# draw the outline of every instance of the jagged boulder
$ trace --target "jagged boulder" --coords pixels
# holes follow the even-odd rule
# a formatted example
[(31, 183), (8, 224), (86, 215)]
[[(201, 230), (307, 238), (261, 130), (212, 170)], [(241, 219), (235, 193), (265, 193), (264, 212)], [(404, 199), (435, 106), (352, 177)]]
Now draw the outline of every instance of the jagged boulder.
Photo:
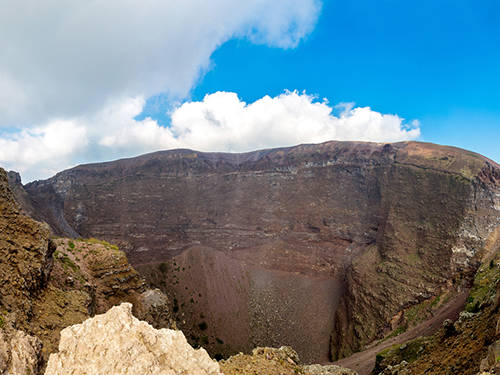
[(55, 248), (50, 236), (49, 226), (44, 223), (37, 222), (22, 213), (19, 206), (15, 201), (9, 185), (6, 172), (0, 167), (0, 287), (1, 291), (0, 298), (0, 306), (3, 312), (10, 316), (7, 320), (15, 322), (16, 328), (26, 329), (29, 323), (30, 317), (33, 313), (33, 298), (47, 283), (53, 261), (52, 254)]
[(45, 375), (111, 374), (142, 374), (161, 375), (186, 374), (199, 375), (220, 374), (219, 365), (210, 358), (204, 349), (195, 350), (187, 342), (182, 332), (173, 330), (165, 329), (156, 330), (147, 323), (136, 319), (132, 314), (132, 304), (124, 303), (119, 306), (114, 307), (105, 314), (97, 316), (82, 323), (64, 329), (61, 333), (61, 339), (58, 354), (51, 354)]
[(38, 338), (28, 335), (21, 331), (9, 329), (0, 329), (0, 374), (8, 375), (29, 374), (37, 374), (41, 364), (41, 357), (42, 343)]
[(220, 362), (222, 372), (227, 375), (251, 375), (255, 374), (278, 375), (294, 375), (298, 373), (306, 375), (357, 375), (356, 371), (336, 365), (300, 365), (300, 360), (296, 351), (289, 346), (281, 346), (280, 348), (260, 347), (253, 349), (251, 355), (240, 353)]
[(176, 324), (172, 317), (170, 307), (170, 302), (167, 296), (158, 289), (153, 289), (155, 290), (148, 289), (140, 295), (139, 300), (135, 307), (137, 308), (136, 317), (147, 322), (157, 329), (162, 328), (171, 328), (176, 329)]
[(327, 365), (323, 366), (318, 364), (303, 366), (303, 370), (305, 374), (314, 375), (358, 375), (355, 371), (341, 366), (333, 365)]

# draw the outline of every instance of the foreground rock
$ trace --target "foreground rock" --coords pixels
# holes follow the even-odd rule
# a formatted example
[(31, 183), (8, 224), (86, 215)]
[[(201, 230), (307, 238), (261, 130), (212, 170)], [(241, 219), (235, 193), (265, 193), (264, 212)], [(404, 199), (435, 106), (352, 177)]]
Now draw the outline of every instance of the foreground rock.
[[(35, 221), (24, 213), (14, 199), (5, 171), (0, 167), (0, 374), (29, 374), (36, 375), (42, 373), (49, 355), (57, 350), (61, 330), (68, 326), (80, 323), (96, 313), (104, 313), (112, 306), (125, 301), (134, 303), (134, 313), (140, 318), (144, 319), (160, 328), (175, 326), (170, 315), (169, 302), (166, 296), (159, 291), (147, 290), (144, 282), (130, 265), (124, 253), (115, 246), (94, 239), (86, 240), (51, 239), (50, 230), (47, 224)], [(13, 187), (19, 193), (21, 188), (19, 183)]]
[(41, 356), (42, 343), (38, 338), (28, 335), (23, 332), (10, 329), (0, 329), (0, 374), (8, 375), (29, 374), (38, 374), (42, 363)]
[(258, 347), (253, 350), (251, 356), (241, 353), (220, 362), (222, 372), (226, 375), (252, 375), (256, 374), (277, 375), (293, 375), (297, 374), (314, 375), (358, 375), (355, 371), (345, 368), (341, 366), (331, 365), (322, 366), (317, 364), (313, 365), (300, 365), (299, 355), (290, 346), (283, 346), (279, 348)]
[(220, 374), (219, 365), (210, 358), (204, 349), (195, 350), (187, 342), (182, 332), (164, 329), (156, 330), (146, 323), (135, 318), (131, 313), (132, 305), (127, 302), (117, 307), (114, 307), (105, 314), (94, 317), (81, 324), (69, 327), (62, 331), (58, 354), (51, 354), (45, 375), (114, 374), (146, 374), (157, 375), (188, 374), (197, 375)]

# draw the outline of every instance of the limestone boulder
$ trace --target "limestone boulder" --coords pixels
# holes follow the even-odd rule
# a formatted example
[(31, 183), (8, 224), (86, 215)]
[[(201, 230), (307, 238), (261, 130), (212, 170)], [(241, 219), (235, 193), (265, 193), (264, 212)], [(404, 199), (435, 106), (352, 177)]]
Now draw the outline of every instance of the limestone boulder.
[(211, 375), (220, 374), (218, 363), (212, 360), (204, 349), (193, 349), (187, 342), (182, 332), (168, 329), (156, 330), (147, 323), (139, 320), (132, 315), (132, 304), (124, 303), (111, 309), (105, 314), (99, 315), (80, 324), (66, 328), (61, 333), (61, 340), (59, 346), (59, 353), (50, 355), (45, 375), (64, 375), (93, 374), (100, 375), (126, 374), (135, 375), (139, 374), (162, 375), (188, 374), (197, 375)]
[(40, 340), (21, 331), (9, 329), (0, 329), (0, 374), (8, 375), (29, 374), (37, 374), (42, 362), (41, 357), (42, 344)]

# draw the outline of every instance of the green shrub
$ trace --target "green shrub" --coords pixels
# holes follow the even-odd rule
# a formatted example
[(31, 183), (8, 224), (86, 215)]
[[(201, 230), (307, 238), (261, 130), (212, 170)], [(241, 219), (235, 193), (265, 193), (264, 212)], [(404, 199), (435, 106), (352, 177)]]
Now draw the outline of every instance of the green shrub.
[(86, 243), (95, 244), (101, 244), (105, 246), (115, 250), (119, 250), (117, 245), (113, 245), (106, 241), (95, 239), (97, 238), (92, 237), (84, 240)]
[(162, 263), (159, 265), (159, 269), (162, 273), (166, 273), (168, 271), (168, 267), (167, 263)]

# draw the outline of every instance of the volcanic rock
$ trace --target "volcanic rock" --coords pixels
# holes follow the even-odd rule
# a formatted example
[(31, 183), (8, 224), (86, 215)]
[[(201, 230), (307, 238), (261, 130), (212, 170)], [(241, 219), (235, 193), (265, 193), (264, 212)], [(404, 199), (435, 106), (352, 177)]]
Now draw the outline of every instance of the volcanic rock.
[[(497, 247), (500, 236), (500, 166), (477, 154), (460, 149), (416, 142), (402, 142), (390, 144), (343, 142), (327, 142), (319, 145), (305, 145), (240, 154), (207, 153), (184, 150), (164, 151), (108, 163), (82, 165), (62, 172), (47, 180), (33, 182), (24, 186), (35, 209), (59, 235), (101, 238), (120, 245), (135, 266), (145, 265), (158, 267), (191, 249), (201, 247), (222, 252), (243, 265), (312, 277), (325, 276), (342, 280), (346, 293), (336, 295), (331, 302), (338, 305), (330, 348), (331, 357), (339, 358), (347, 356), (388, 333), (403, 322), (405, 309), (441, 294), (444, 287), (465, 288), (468, 282), (453, 283), (471, 276), (483, 259)], [(168, 293), (179, 293), (169, 288), (173, 274), (165, 274), (165, 279), (154, 285)], [(277, 310), (300, 309), (301, 305), (290, 305), (273, 295)], [(276, 337), (282, 333), (271, 329), (280, 323), (270, 318), (266, 337)], [(219, 330), (218, 321), (207, 321), (207, 326)], [(178, 302), (188, 307), (194, 297)], [(306, 345), (295, 348), (301, 356)], [(281, 335), (282, 345), (291, 337)], [(257, 311), (266, 301), (257, 301)]]
[(0, 329), (0, 373), (7, 375), (32, 374), (37, 374), (41, 366), (41, 357), (42, 343), (38, 338), (27, 335), (21, 331), (9, 329)]
[(303, 366), (304, 373), (312, 375), (358, 375), (355, 371), (339, 366), (333, 365), (326, 365), (324, 366), (316, 364), (317, 365), (311, 365)]
[[(376, 365), (372, 373), (388, 375), (397, 374), (454, 374), (475, 375), (484, 371), (498, 374), (500, 353), (500, 334), (496, 330), (496, 326), (499, 316), (495, 303), (498, 299), (499, 292), (497, 286), (500, 281), (500, 250), (497, 249), (491, 256), (477, 271), (465, 307), (453, 325), (447, 322), (433, 335), (414, 339), (401, 344), (395, 344), (379, 352), (376, 356)], [(422, 306), (414, 306), (412, 310), (417, 311)]]
[(50, 238), (49, 226), (44, 223), (37, 222), (22, 213), (19, 206), (14, 199), (7, 178), (6, 172), (0, 168), (0, 284), (1, 291), (0, 302), (2, 310), (8, 314), (12, 314), (16, 327), (25, 328), (28, 324), (29, 319), (33, 314), (33, 301), (36, 294), (47, 282), (53, 260), (52, 255), (55, 247)]
[(101, 374), (105, 375), (122, 374), (159, 374), (188, 374), (199, 375), (220, 374), (219, 365), (210, 358), (204, 349), (194, 350), (187, 342), (182, 332), (166, 329), (156, 330), (145, 322), (140, 321), (133, 316), (131, 310), (133, 305), (126, 303), (109, 310), (106, 314), (97, 316), (78, 325), (69, 327), (61, 332), (61, 340), (58, 354), (51, 354), (45, 375), (56, 375)]
[(258, 373), (262, 373), (268, 375), (293, 375), (299, 373), (307, 375), (358, 375), (355, 371), (336, 365), (299, 365), (299, 355), (290, 346), (283, 346), (279, 348), (259, 347), (252, 350), (252, 354), (248, 355), (241, 353), (220, 362), (222, 372), (227, 375), (235, 375), (239, 374), (246, 375), (252, 375)]
[[(61, 330), (69, 325), (80, 323), (95, 313), (104, 312), (112, 306), (123, 301), (133, 302), (137, 317), (150, 319), (157, 327), (176, 327), (171, 317), (167, 298), (158, 291), (148, 293), (144, 282), (130, 265), (124, 253), (115, 246), (96, 240), (76, 241), (65, 239), (51, 239), (48, 224), (38, 222), (27, 216), (15, 201), (4, 170), (0, 169), (0, 373), (23, 374), (40, 374), (50, 353), (57, 350)], [(153, 294), (156, 307), (151, 305), (151, 293)], [(20, 193), (22, 186), (12, 187)], [(15, 174), (9, 173), (18, 182)]]

